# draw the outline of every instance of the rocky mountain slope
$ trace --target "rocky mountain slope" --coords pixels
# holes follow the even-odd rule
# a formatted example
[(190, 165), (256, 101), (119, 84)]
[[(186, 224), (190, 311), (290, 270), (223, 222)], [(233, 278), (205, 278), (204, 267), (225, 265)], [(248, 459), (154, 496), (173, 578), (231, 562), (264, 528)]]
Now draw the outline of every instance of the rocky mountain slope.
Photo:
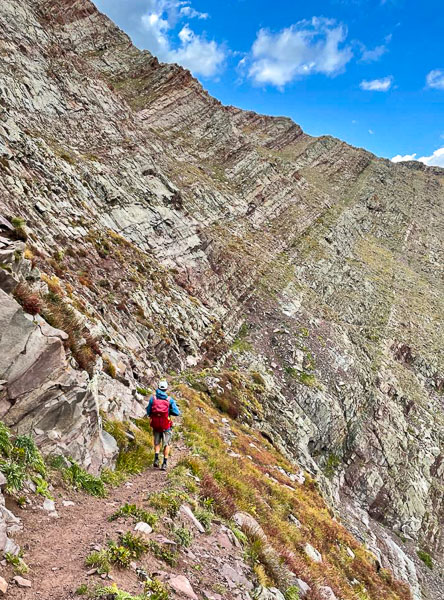
[[(439, 560), (443, 553), (443, 264), (443, 170), (414, 163), (394, 164), (329, 137), (311, 138), (289, 119), (267, 117), (225, 106), (209, 96), (189, 73), (178, 66), (161, 64), (149, 52), (137, 50), (123, 33), (87, 0), (5, 0), (0, 7), (0, 322), (0, 419), (19, 433), (32, 432), (44, 453), (63, 451), (94, 472), (113, 463), (118, 450), (113, 436), (102, 430), (100, 412), (119, 420), (142, 416), (144, 401), (140, 391), (165, 372), (186, 374), (188, 382), (233, 417), (249, 423), (285, 455), (316, 477), (332, 508), (340, 512), (350, 531), (380, 556), (381, 563), (410, 584), (415, 598), (440, 598)], [(418, 549), (436, 562), (432, 572), (417, 556)]]

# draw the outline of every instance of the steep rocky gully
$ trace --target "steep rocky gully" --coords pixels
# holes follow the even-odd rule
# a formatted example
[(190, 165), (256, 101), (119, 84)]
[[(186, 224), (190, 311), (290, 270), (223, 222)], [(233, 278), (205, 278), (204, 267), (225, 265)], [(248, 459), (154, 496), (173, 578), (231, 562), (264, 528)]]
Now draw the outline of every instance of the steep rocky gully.
[[(266, 117), (219, 104), (187, 71), (135, 48), (127, 36), (87, 0), (3, 0), (0, 4), (0, 448), (1, 456), (0, 545), (5, 555), (0, 591), (14, 598), (72, 598), (76, 590), (100, 598), (219, 598), (396, 599), (443, 599), (443, 256), (443, 170), (414, 163), (394, 164), (331, 137), (311, 138), (289, 119)], [(142, 418), (148, 389), (165, 372), (184, 414), (176, 433), (182, 449), (167, 480), (146, 470), (151, 460), (149, 427)], [(122, 533), (130, 517), (155, 531), (136, 537)], [(90, 576), (83, 562), (92, 545), (111, 571), (89, 558)], [(106, 520), (120, 502), (128, 507), (109, 525)], [(110, 588), (109, 576), (129, 595)], [(75, 513), (79, 530), (70, 527)]]

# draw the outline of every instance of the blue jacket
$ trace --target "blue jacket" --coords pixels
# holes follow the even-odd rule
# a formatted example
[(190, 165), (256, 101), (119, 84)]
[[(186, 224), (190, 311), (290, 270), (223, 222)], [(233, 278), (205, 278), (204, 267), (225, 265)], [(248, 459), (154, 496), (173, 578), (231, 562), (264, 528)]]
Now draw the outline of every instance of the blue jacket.
[[(180, 411), (176, 404), (175, 400), (171, 397), (169, 397), (167, 393), (161, 390), (157, 389), (156, 392), (156, 397), (160, 399), (166, 399), (170, 398), (169, 409), (169, 416), (180, 416)], [(146, 409), (147, 417), (151, 416), (151, 412), (154, 398), (154, 396), (151, 396), (149, 403)]]

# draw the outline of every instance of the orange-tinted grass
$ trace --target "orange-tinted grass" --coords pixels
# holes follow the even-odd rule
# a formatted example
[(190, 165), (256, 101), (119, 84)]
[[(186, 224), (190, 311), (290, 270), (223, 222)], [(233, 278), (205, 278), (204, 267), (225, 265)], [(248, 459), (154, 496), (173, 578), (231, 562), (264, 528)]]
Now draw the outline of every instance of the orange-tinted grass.
[[(378, 574), (372, 557), (332, 516), (331, 510), (318, 492), (316, 482), (308, 480), (303, 486), (292, 482), (274, 467), (280, 466), (290, 473), (298, 470), (256, 432), (230, 421), (230, 427), (235, 436), (232, 440), (231, 449), (242, 456), (238, 458), (229, 456), (227, 445), (222, 436), (222, 425), (219, 414), (205, 395), (180, 385), (179, 394), (187, 398), (190, 407), (185, 410), (184, 423), (185, 435), (190, 446), (199, 452), (217, 485), (216, 496), (224, 492), (230, 496), (238, 509), (248, 512), (256, 518), (264, 530), (270, 543), (294, 573), (313, 587), (307, 599), (318, 600), (319, 596), (315, 588), (319, 585), (329, 585), (337, 595), (345, 600), (410, 600), (411, 596), (405, 585)], [(323, 562), (319, 564), (311, 561), (304, 552), (305, 542), (311, 542), (323, 555)], [(302, 523), (302, 530), (295, 527), (288, 518), (291, 511)], [(356, 553), (355, 559), (351, 560), (342, 549), (347, 545)], [(349, 582), (355, 577), (362, 584), (359, 590)], [(364, 585), (368, 592), (358, 594)], [(253, 460), (246, 458), (247, 453)], [(257, 449), (249, 444), (254, 443)]]

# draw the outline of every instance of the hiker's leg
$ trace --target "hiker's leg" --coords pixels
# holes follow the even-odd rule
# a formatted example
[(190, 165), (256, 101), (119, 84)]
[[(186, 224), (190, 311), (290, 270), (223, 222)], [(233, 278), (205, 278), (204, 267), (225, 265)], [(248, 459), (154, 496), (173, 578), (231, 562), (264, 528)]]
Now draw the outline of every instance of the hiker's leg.
[(164, 447), (163, 451), (164, 455), (164, 458), (162, 466), (162, 470), (166, 470), (167, 468), (167, 464), (168, 458), (170, 451), (170, 447), (172, 434), (171, 430), (164, 432), (163, 437)]
[(155, 449), (154, 467), (159, 467), (159, 455), (161, 447), (162, 439), (162, 434), (157, 433), (159, 432), (154, 432), (154, 451)]

